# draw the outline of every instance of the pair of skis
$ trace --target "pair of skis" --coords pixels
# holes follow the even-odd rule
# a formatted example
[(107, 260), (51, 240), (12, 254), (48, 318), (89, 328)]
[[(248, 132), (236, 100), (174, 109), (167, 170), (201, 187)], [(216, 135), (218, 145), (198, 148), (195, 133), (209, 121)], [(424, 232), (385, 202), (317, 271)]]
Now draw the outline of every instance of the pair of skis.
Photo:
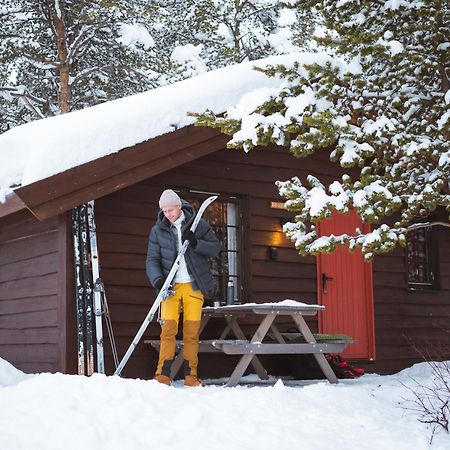
[(105, 373), (103, 342), (102, 318), (104, 314), (111, 345), (115, 366), (117, 368), (118, 360), (110, 316), (105, 294), (104, 286), (100, 276), (96, 230), (94, 211), (94, 201), (87, 203), (72, 209), (72, 227), (76, 291), (75, 289), (77, 319), (78, 375), (92, 375), (94, 371), (94, 315), (95, 317), (95, 332), (97, 368), (97, 373)]
[[(142, 336), (152, 320), (161, 302), (167, 298), (171, 289), (171, 284), (179, 267), (181, 260), (185, 253), (189, 245), (189, 241), (185, 240), (174, 263), (173, 264), (160, 291), (131, 344), (123, 358), (117, 367), (114, 375), (120, 375), (124, 367), (140, 340)], [(206, 209), (212, 202), (218, 198), (218, 196), (211, 196), (204, 201), (200, 207), (190, 229), (194, 233)]]

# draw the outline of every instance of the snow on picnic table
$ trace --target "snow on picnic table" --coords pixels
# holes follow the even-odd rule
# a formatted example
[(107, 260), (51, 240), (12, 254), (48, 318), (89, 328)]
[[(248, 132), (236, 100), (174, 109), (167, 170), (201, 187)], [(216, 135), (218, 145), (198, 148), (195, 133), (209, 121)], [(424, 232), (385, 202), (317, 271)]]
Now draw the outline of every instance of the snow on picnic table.
[(425, 362), (392, 376), (367, 375), (355, 380), (345, 380), (336, 386), (320, 381), (306, 386), (288, 387), (279, 382), (273, 386), (228, 388), (212, 385), (201, 388), (168, 387), (153, 381), (130, 379), (95, 374), (91, 378), (69, 375), (44, 373), (35, 375), (25, 375), (0, 358), (0, 449), (5, 450), (31, 449), (36, 450), (103, 450), (139, 450), (143, 449), (186, 450), (268, 450), (281, 449), (335, 450), (393, 449), (397, 450), (450, 449), (450, 436), (441, 431), (429, 445), (430, 430), (410, 414), (406, 414), (400, 403), (412, 395), (401, 383), (412, 386), (412, 378), (423, 383), (431, 382), (431, 369)]
[[(259, 303), (251, 302), (240, 304), (242, 303), (236, 303), (229, 305), (221, 305), (222, 309), (238, 309), (247, 308), (245, 309), (253, 308), (257, 309), (260, 308), (271, 307), (283, 309), (294, 308), (300, 308), (303, 310), (325, 310), (325, 306), (321, 305), (304, 303), (296, 300), (289, 299), (285, 299), (285, 300), (273, 302), (265, 302)], [(217, 309), (213, 306), (207, 306), (203, 308), (207, 310), (213, 309)]]

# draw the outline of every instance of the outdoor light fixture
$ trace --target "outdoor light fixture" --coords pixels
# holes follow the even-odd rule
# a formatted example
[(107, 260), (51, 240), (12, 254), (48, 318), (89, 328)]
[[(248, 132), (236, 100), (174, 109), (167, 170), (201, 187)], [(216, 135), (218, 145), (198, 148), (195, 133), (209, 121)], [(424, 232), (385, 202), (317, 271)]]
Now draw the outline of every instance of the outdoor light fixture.
[(277, 247), (271, 246), (267, 249), (269, 259), (273, 261), (276, 260), (277, 260), (278, 256)]

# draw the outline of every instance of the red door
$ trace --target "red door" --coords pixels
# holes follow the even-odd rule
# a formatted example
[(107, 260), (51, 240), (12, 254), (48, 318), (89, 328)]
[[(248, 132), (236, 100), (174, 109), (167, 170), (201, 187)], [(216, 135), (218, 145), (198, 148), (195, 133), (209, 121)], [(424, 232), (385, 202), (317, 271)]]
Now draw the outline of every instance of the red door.
[[(320, 333), (334, 334), (343, 333), (355, 338), (357, 342), (348, 346), (341, 356), (351, 359), (375, 359), (372, 268), (371, 263), (365, 262), (359, 249), (350, 253), (346, 247), (340, 247), (332, 254), (321, 254), (317, 257), (318, 303), (325, 306), (326, 310), (319, 316), (319, 329)], [(348, 215), (335, 213), (331, 219), (322, 221), (318, 226), (320, 235), (354, 233), (355, 228), (359, 228), (366, 232), (370, 230), (370, 226), (362, 223), (357, 215), (352, 212)]]

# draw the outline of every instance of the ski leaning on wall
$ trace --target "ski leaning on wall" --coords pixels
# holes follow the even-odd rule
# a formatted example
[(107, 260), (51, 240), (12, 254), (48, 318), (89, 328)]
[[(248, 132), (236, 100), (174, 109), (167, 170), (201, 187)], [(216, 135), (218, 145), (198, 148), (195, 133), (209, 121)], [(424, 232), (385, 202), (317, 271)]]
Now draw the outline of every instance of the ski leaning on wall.
[(87, 205), (88, 229), (89, 229), (91, 262), (93, 282), (93, 292), (96, 336), (97, 360), (97, 371), (100, 373), (105, 373), (104, 359), (103, 338), (102, 318), (104, 317), (107, 328), (115, 368), (117, 368), (119, 362), (108, 304), (106, 298), (105, 288), (102, 280), (100, 276), (100, 266), (94, 210), (94, 201), (90, 201)]
[(77, 345), (78, 353), (77, 362), (79, 375), (86, 375), (85, 347), (84, 306), (83, 302), (84, 294), (84, 287), (81, 269), (81, 249), (80, 240), (81, 242), (79, 215), (80, 212), (78, 206), (72, 210), (72, 233), (74, 257), (75, 281), (76, 322), (77, 326)]
[(77, 321), (78, 375), (92, 375), (94, 371), (94, 339), (96, 344), (95, 348), (98, 373), (105, 373), (102, 320), (104, 315), (106, 323), (114, 361), (116, 368), (118, 364), (117, 352), (103, 283), (100, 277), (100, 271), (94, 211), (94, 201), (87, 203), (72, 209), (72, 227), (75, 277), (75, 297)]

